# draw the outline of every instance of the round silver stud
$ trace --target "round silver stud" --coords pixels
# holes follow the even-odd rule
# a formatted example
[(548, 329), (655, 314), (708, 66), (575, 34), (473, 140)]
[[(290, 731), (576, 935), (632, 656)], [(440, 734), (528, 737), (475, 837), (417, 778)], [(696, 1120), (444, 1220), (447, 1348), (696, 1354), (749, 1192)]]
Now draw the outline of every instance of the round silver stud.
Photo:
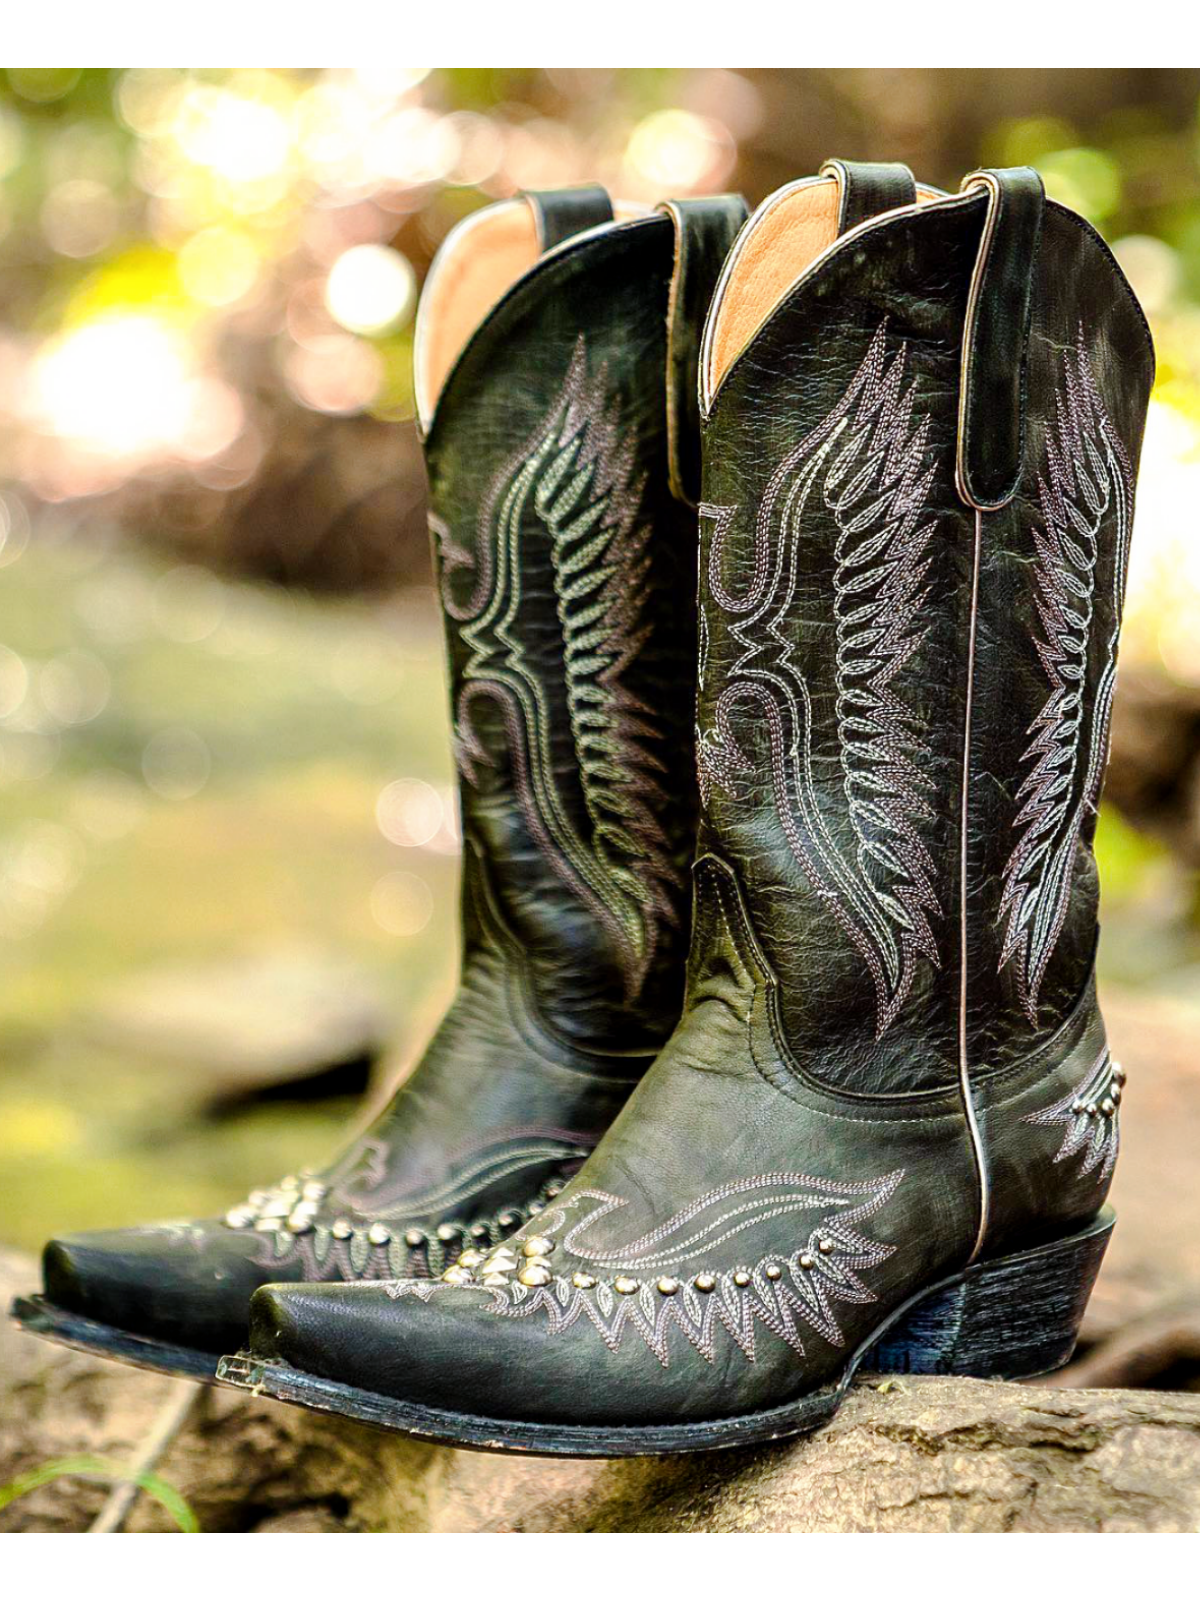
[(1098, 1113), (1098, 1109), (1096, 1105), (1089, 1102), (1085, 1107), (1085, 1114), (1089, 1117), (1095, 1117)]
[(506, 1230), (515, 1228), (523, 1219), (519, 1212), (508, 1210), (497, 1215), (497, 1225)]
[(281, 1190), (290, 1191), (298, 1190), (300, 1186), (300, 1181), (298, 1177), (294, 1175), (286, 1175), (280, 1182), (278, 1186)]
[(339, 1217), (334, 1220), (331, 1227), (331, 1232), (334, 1238), (341, 1240), (349, 1239), (353, 1235), (354, 1229), (352, 1224), (347, 1218)]
[(437, 1227), (436, 1233), (439, 1240), (443, 1242), (451, 1242), (459, 1235), (460, 1229), (455, 1225), (448, 1223), (443, 1223)]
[(1125, 1084), (1127, 1075), (1125, 1070), (1119, 1063), (1113, 1062), (1111, 1075), (1113, 1081), (1118, 1084)]
[(490, 1236), (490, 1228), (485, 1223), (478, 1223), (471, 1226), (470, 1231), (471, 1237), (477, 1240), (487, 1240)]
[(527, 1257), (536, 1257), (548, 1255), (555, 1249), (554, 1241), (548, 1238), (534, 1235), (522, 1241), (523, 1254)]
[(1101, 1103), (1099, 1108), (1102, 1115), (1106, 1117), (1111, 1117), (1114, 1113), (1116, 1108), (1114, 1100), (1110, 1097), (1106, 1097)]
[(255, 1220), (255, 1214), (253, 1210), (243, 1207), (235, 1207), (227, 1212), (224, 1219), (227, 1226), (233, 1229), (244, 1229), (252, 1226)]
[(817, 1242), (817, 1246), (820, 1253), (827, 1254), (831, 1253), (835, 1247), (834, 1241), (828, 1237), (823, 1236)]
[(370, 1244), (377, 1246), (387, 1245), (392, 1239), (391, 1231), (383, 1222), (373, 1222), (367, 1230), (367, 1238)]
[(469, 1248), (461, 1252), (458, 1260), (458, 1264), (467, 1268), (476, 1268), (484, 1261), (484, 1254), (478, 1250)]
[(694, 1287), (699, 1291), (705, 1293), (710, 1293), (715, 1289), (717, 1280), (713, 1274), (709, 1273), (701, 1273), (696, 1276), (694, 1280)]
[(528, 1207), (528, 1211), (531, 1216), (539, 1214), (545, 1210), (545, 1203), (540, 1200), (533, 1200)]
[(446, 1270), (441, 1276), (441, 1281), (449, 1284), (464, 1285), (473, 1281), (471, 1272), (465, 1268), (455, 1265)]
[(404, 1238), (405, 1242), (410, 1248), (416, 1248), (422, 1245), (426, 1242), (426, 1236), (422, 1230), (415, 1228), (411, 1228), (405, 1232)]
[(529, 1264), (518, 1274), (519, 1282), (527, 1287), (542, 1287), (552, 1282), (552, 1274), (549, 1269), (536, 1260)]
[(557, 1179), (552, 1179), (544, 1185), (544, 1190), (546, 1197), (551, 1199), (556, 1198), (561, 1194), (565, 1186), (564, 1181)]
[(764, 1269), (765, 1275), (768, 1279), (774, 1281), (782, 1277), (782, 1269), (777, 1263), (771, 1262)]
[(313, 1217), (309, 1213), (296, 1210), (286, 1220), (286, 1228), (294, 1234), (302, 1235), (312, 1231), (314, 1227)]
[(816, 1263), (815, 1259), (811, 1254), (804, 1252), (799, 1257), (799, 1266), (805, 1270), (810, 1270), (815, 1267)]
[(1114, 1105), (1119, 1105), (1122, 1097), (1122, 1090), (1119, 1084), (1114, 1081), (1110, 1089), (1110, 1097)]
[(738, 1288), (743, 1288), (749, 1285), (751, 1281), (751, 1274), (743, 1269), (739, 1269), (733, 1273), (733, 1282)]
[(614, 1280), (613, 1287), (617, 1293), (628, 1295), (636, 1293), (641, 1286), (638, 1279), (626, 1276), (619, 1276)]
[(673, 1296), (678, 1292), (680, 1285), (678, 1280), (668, 1276), (664, 1276), (658, 1280), (656, 1287), (659, 1293), (665, 1296)]
[(596, 1279), (586, 1272), (579, 1271), (574, 1273), (572, 1277), (572, 1282), (575, 1287), (579, 1289), (589, 1289), (595, 1287)]
[(301, 1192), (305, 1200), (319, 1202), (324, 1199), (328, 1191), (327, 1185), (315, 1180), (304, 1183)]
[(1073, 1101), (1071, 1109), (1075, 1115), (1081, 1115), (1085, 1114), (1087, 1108), (1084, 1102), (1080, 1098)]

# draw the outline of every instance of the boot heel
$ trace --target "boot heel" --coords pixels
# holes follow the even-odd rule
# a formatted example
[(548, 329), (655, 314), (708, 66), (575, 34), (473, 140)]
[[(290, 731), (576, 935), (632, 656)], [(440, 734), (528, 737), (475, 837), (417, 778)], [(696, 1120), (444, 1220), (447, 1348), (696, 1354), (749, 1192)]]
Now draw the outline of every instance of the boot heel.
[(1116, 1219), (1107, 1207), (1087, 1226), (1066, 1239), (974, 1265), (955, 1282), (930, 1293), (884, 1333), (862, 1363), (865, 1368), (883, 1373), (937, 1374), (1005, 1378), (1033, 1377), (1056, 1370), (1071, 1358), (1081, 1321)]

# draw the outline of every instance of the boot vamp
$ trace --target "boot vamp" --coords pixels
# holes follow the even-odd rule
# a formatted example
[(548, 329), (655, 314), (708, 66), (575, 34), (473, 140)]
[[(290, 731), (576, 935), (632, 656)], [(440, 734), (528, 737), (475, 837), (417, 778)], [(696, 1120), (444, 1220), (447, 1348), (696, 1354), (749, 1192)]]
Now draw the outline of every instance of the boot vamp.
[(759, 1068), (764, 1040), (754, 1016), (715, 998), (694, 1007), (620, 1118), (561, 1198), (467, 1272), (451, 1270), (451, 1280), (342, 1288), (268, 1288), (255, 1297), (251, 1350), (327, 1378), (420, 1404), (499, 1419), (628, 1425), (734, 1416), (777, 1406), (836, 1381), (849, 1360), (914, 1292), (965, 1263), (973, 1236), (975, 1182), (959, 1109), (953, 1099), (860, 1110), (793, 1080), (784, 1094)]
[(273, 1239), (266, 1234), (234, 1232), (217, 1220), (187, 1221), (83, 1233), (52, 1239), (43, 1250), (43, 1276), (46, 1297), (61, 1309), (122, 1330), (218, 1354), (244, 1338), (249, 1297), (260, 1284), (299, 1273), (274, 1259)]

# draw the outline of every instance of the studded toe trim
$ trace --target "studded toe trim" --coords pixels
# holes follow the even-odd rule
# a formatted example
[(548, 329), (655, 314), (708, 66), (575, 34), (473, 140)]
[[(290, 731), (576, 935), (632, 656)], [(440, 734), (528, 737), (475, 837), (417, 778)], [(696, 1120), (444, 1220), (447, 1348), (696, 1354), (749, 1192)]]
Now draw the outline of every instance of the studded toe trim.
[[(399, 1281), (387, 1287), (393, 1299), (414, 1296), (424, 1300), (448, 1287), (490, 1291), (489, 1312), (504, 1317), (544, 1316), (552, 1336), (586, 1320), (611, 1352), (619, 1351), (626, 1329), (632, 1329), (665, 1368), (669, 1363), (672, 1326), (709, 1362), (715, 1359), (718, 1329), (723, 1327), (749, 1362), (756, 1360), (755, 1333), (759, 1322), (803, 1356), (802, 1326), (838, 1347), (845, 1341), (835, 1309), (839, 1304), (871, 1304), (878, 1297), (861, 1275), (893, 1256), (896, 1247), (870, 1238), (856, 1226), (882, 1209), (904, 1177), (902, 1170), (871, 1183), (839, 1183), (792, 1174), (764, 1174), (725, 1185), (703, 1196), (656, 1229), (618, 1251), (587, 1247), (586, 1237), (593, 1224), (626, 1203), (600, 1190), (579, 1190), (544, 1215), (544, 1232), (502, 1242), (490, 1251), (467, 1251), (434, 1282)], [(766, 1253), (748, 1265), (711, 1269), (698, 1265), (706, 1251), (781, 1215), (821, 1212), (799, 1249)], [(691, 1267), (681, 1275), (651, 1270), (666, 1263)], [(553, 1265), (560, 1250), (584, 1265)]]
[(539, 1214), (560, 1194), (567, 1180), (565, 1176), (550, 1177), (530, 1200), (469, 1221), (449, 1217), (433, 1225), (409, 1226), (359, 1213), (350, 1216), (333, 1214), (328, 1205), (330, 1190), (319, 1178), (289, 1176), (270, 1189), (256, 1191), (225, 1215), (224, 1224), (234, 1230), (252, 1230), (262, 1235), (268, 1264), (277, 1267), (300, 1260), (306, 1280), (406, 1277), (437, 1278), (451, 1263), (466, 1258), (482, 1261), (482, 1254)]

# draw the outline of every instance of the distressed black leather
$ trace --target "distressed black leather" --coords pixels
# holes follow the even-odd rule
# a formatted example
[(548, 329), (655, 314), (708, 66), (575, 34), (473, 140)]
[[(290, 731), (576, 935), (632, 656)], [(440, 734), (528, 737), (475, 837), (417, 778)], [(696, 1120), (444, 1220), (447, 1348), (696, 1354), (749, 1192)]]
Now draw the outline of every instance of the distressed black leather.
[(669, 320), (676, 254), (688, 261), (687, 303), (706, 298), (746, 208), (725, 197), (607, 229), (570, 240), (612, 218), (603, 189), (534, 195), (545, 254), (480, 325), (449, 376), (426, 440), (433, 535), (446, 618), (464, 833), (461, 987), (417, 1068), (372, 1127), (325, 1170), (259, 1191), (226, 1218), (55, 1239), (45, 1249), (45, 1294), (56, 1306), (141, 1334), (218, 1353), (243, 1339), (251, 1291), (268, 1281), (438, 1275), (468, 1245), (490, 1245), (544, 1205), (596, 1144), (681, 1013), (689, 919), (687, 876), (694, 835), (695, 515), (669, 492), (667, 394), (699, 326)]
[(534, 1224), (442, 1282), (260, 1289), (253, 1303), (251, 1354), (384, 1396), (495, 1421), (495, 1444), (513, 1420), (600, 1428), (707, 1422), (776, 1408), (833, 1382), (897, 1307), (968, 1263), (1062, 1236), (1100, 1211), (1116, 1151), (1121, 1076), (1110, 1061), (1094, 993), (1095, 873), (1091, 852), (1136, 466), (1153, 364), (1146, 324), (1107, 248), (1082, 218), (1046, 202), (1038, 248), (1012, 246), (988, 318), (1017, 327), (1030, 304), (1024, 438), (1016, 493), (991, 514), (966, 504), (955, 488), (964, 330), (990, 199), (982, 188), (862, 228), (804, 272), (722, 381), (704, 425), (698, 726), (702, 805), (686, 1010), (671, 1039), (585, 1167)]
[(838, 230), (841, 234), (886, 211), (912, 205), (917, 199), (916, 184), (910, 169), (901, 163), (864, 163), (833, 159), (822, 166), (822, 176), (835, 176), (840, 188)]

